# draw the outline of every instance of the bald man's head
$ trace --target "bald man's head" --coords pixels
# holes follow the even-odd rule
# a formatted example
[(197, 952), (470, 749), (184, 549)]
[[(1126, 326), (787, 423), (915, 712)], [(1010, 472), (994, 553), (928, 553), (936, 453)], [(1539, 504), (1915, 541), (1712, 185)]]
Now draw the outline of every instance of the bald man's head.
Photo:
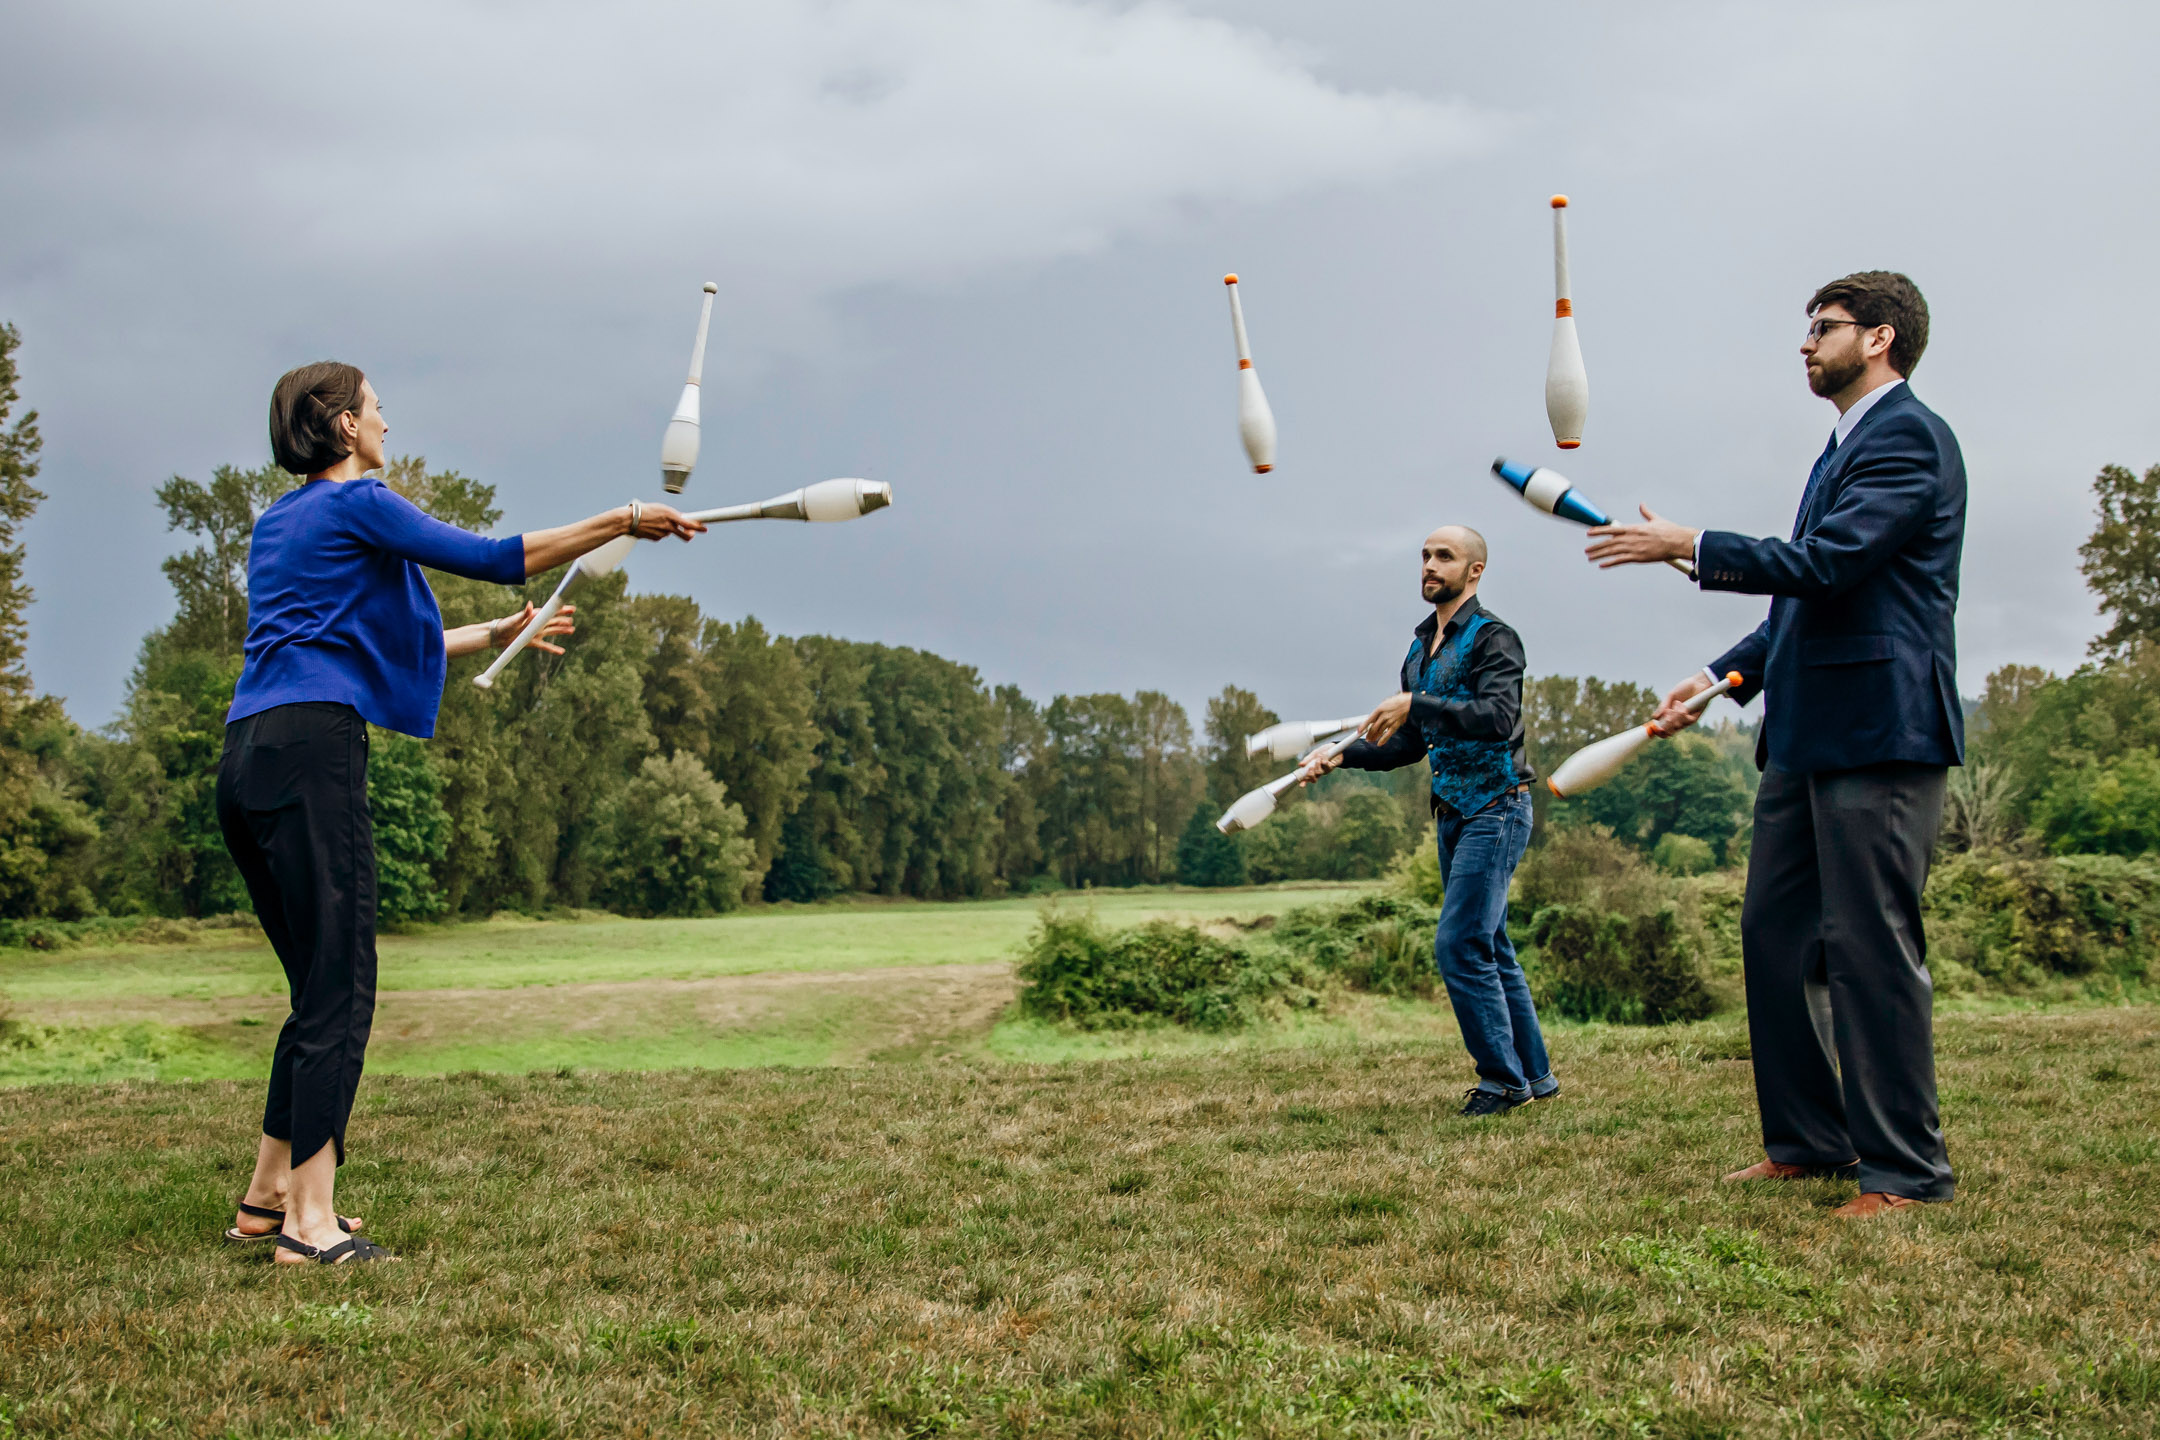
[(1426, 539), (1422, 549), (1421, 592), (1425, 600), (1436, 605), (1446, 604), (1469, 592), (1474, 594), (1487, 562), (1488, 549), (1483, 535), (1467, 526), (1448, 525), (1434, 530)]

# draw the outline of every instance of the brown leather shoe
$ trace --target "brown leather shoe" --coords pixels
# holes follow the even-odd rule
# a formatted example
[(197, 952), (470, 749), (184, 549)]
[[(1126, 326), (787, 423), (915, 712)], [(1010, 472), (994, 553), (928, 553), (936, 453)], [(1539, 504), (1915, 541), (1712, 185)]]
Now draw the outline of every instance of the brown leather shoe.
[(1908, 1197), (1882, 1192), (1866, 1192), (1831, 1212), (1834, 1218), (1847, 1219), (1871, 1219), (1890, 1213), (1920, 1206), (1924, 1202)]
[(1807, 1167), (1778, 1162), (1767, 1158), (1751, 1166), (1722, 1176), (1723, 1183), (1735, 1183), (1766, 1179), (1795, 1180), (1810, 1178), (1815, 1172)]

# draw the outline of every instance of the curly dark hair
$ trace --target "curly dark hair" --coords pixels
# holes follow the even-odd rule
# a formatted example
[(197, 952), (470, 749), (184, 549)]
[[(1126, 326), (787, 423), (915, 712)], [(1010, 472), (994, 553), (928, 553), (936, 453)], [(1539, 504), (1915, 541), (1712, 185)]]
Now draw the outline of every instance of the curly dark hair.
[(272, 391), (269, 420), (271, 445), (276, 463), (292, 474), (308, 476), (330, 468), (352, 452), (336, 425), (338, 415), (358, 412), (363, 404), (364, 373), (355, 366), (325, 360), (295, 368), (281, 377)]
[(1928, 345), (1929, 315), (1926, 301), (1916, 285), (1901, 272), (1867, 271), (1848, 275), (1819, 287), (1805, 309), (1811, 317), (1826, 304), (1837, 303), (1865, 327), (1890, 325), (1895, 332), (1888, 354), (1889, 365), (1908, 378)]

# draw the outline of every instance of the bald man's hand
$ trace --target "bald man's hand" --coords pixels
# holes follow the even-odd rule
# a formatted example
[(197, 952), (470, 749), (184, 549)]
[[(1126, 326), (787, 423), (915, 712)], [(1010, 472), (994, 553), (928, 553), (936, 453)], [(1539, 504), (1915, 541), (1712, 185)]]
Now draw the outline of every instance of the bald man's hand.
[(1408, 720), (1412, 696), (1407, 692), (1401, 692), (1376, 706), (1359, 730), (1359, 737), (1376, 746), (1385, 745)]
[(1691, 561), (1699, 532), (1663, 519), (1645, 506), (1638, 507), (1646, 523), (1637, 525), (1612, 524), (1592, 527), (1588, 532), (1592, 542), (1586, 547), (1586, 556), (1601, 568), (1611, 568), (1625, 564), (1659, 563), (1672, 560)]

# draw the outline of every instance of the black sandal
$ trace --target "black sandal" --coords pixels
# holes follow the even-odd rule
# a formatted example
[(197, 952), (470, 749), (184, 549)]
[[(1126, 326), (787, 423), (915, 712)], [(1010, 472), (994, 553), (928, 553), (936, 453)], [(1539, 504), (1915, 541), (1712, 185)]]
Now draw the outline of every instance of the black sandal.
[[(257, 1233), (244, 1232), (233, 1226), (224, 1231), (224, 1239), (229, 1242), (248, 1243), (271, 1240), (280, 1233), (279, 1228)], [(286, 1211), (253, 1205), (243, 1200), (236, 1205), (240, 1213), (276, 1222), (280, 1228), (285, 1218)], [(337, 1219), (338, 1226), (348, 1234), (357, 1234), (365, 1225), (340, 1215)]]
[(276, 1247), (292, 1251), (318, 1263), (328, 1265), (396, 1259), (394, 1255), (363, 1236), (352, 1235), (341, 1243), (325, 1248), (312, 1246), (278, 1232), (275, 1241)]

